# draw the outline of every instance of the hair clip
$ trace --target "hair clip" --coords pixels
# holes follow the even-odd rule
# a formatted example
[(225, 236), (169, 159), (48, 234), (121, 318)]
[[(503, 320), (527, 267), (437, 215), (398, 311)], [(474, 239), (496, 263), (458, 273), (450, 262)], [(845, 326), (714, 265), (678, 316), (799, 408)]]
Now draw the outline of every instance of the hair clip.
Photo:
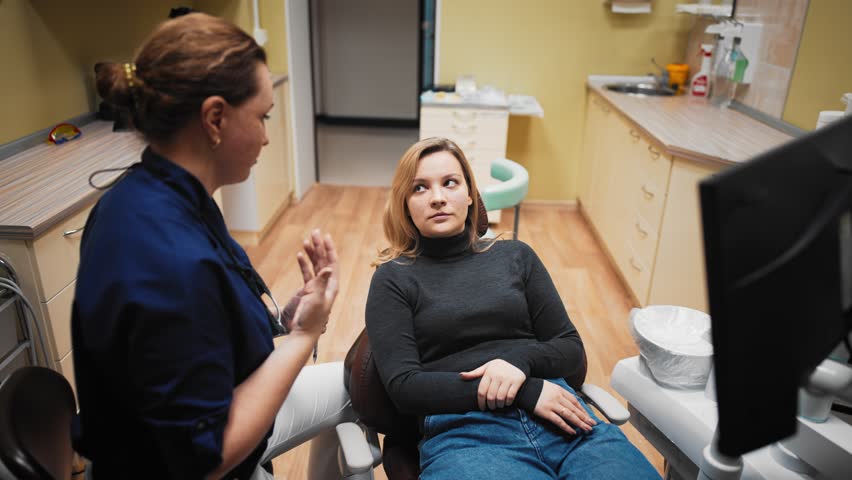
[(135, 86), (134, 79), (135, 79), (136, 67), (135, 63), (124, 63), (124, 68), (125, 74), (129, 87), (132, 88)]

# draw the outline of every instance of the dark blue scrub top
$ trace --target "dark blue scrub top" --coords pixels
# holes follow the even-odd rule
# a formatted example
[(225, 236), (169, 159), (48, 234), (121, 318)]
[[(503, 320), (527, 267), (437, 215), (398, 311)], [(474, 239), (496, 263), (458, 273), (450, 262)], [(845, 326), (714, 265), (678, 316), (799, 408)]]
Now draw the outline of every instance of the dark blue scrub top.
[[(252, 265), (243, 249), (230, 237), (218, 207), (195, 176), (147, 148), (140, 163), (100, 199), (88, 218), (83, 236), (72, 318), (73, 352), (81, 414), (81, 433), (75, 447), (92, 461), (97, 479), (198, 479), (221, 463), (223, 436), (234, 388), (258, 368), (274, 348), (267, 309), (244, 277)], [(266, 446), (267, 434), (256, 450), (227, 477), (248, 479)]]

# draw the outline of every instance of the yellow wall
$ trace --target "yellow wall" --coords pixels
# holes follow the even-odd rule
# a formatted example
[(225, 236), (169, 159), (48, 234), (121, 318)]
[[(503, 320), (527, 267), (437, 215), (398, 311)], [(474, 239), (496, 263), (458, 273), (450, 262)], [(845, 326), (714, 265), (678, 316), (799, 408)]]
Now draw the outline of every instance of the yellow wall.
[(674, 13), (676, 0), (658, 0), (653, 2), (653, 14), (633, 15), (612, 14), (601, 1), (537, 0), (533, 3), (510, 0), (443, 0), (440, 6), (439, 83), (453, 83), (458, 74), (473, 74), (478, 85), (490, 84), (509, 92), (535, 95), (545, 112), (544, 118), (510, 117), (507, 156), (525, 166), (531, 173), (529, 199), (566, 200), (577, 198), (576, 174), (581, 148), (584, 112), (585, 81), (588, 74), (620, 74), (643, 75), (654, 70), (650, 62), (652, 55), (661, 64), (683, 61), (692, 17)]
[(852, 92), (852, 62), (849, 61), (852, 44), (852, 31), (849, 27), (849, 21), (852, 17), (852, 3), (848, 0), (821, 0), (809, 2), (807, 16), (783, 115), (784, 120), (806, 130), (811, 130), (815, 127), (819, 110), (844, 110), (845, 106), (839, 100), (844, 93)]
[(157, 23), (166, 18), (173, 3), (162, 0), (139, 2), (116, 2), (108, 0), (80, 0), (73, 2), (2, 0), (0, 4), (0, 101), (0, 145), (61, 121), (93, 110), (96, 105), (92, 67), (97, 61), (106, 60), (122, 61), (131, 59), (134, 50)]
[[(78, 0), (71, 2), (44, 0), (0, 0), (0, 115), (0, 144), (6, 143), (68, 119), (96, 109), (98, 100), (94, 88), (93, 65), (99, 61), (129, 61), (137, 48), (157, 24), (166, 19), (171, 8), (179, 3), (228, 19), (250, 33), (254, 30), (250, 0), (204, 0), (179, 2), (162, 0), (147, 0), (143, 2), (129, 2), (109, 0)], [(270, 59), (270, 67), (274, 72), (287, 72), (286, 43), (284, 29), (284, 0), (261, 0), (261, 24), (267, 31), (269, 40), (266, 46)]]
[(191, 6), (196, 9), (209, 14), (221, 17), (235, 24), (251, 35), (253, 31), (253, 18), (251, 0), (195, 0)]
[(286, 35), (285, 10), (285, 0), (260, 0), (259, 3), (261, 25), (267, 32), (268, 41), (264, 47), (267, 53), (267, 59), (270, 70), (276, 73), (288, 73), (288, 61)]

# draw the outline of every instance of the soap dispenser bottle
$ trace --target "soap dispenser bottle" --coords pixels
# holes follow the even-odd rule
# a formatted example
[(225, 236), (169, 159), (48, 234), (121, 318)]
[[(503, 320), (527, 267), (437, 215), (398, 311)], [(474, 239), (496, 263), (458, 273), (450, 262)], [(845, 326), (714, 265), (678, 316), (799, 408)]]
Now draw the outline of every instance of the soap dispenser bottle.
[(702, 64), (700, 69), (694, 76), (690, 85), (690, 92), (692, 96), (701, 97), (707, 97), (710, 89), (710, 82), (711, 60), (713, 48), (712, 44), (701, 44), (702, 58)]
[(727, 107), (735, 100), (737, 88), (739, 84), (743, 83), (746, 69), (748, 68), (749, 63), (740, 46), (741, 42), (741, 37), (734, 37), (733, 47), (728, 56), (727, 64), (730, 69), (729, 75), (730, 83), (727, 92), (727, 98), (722, 106)]

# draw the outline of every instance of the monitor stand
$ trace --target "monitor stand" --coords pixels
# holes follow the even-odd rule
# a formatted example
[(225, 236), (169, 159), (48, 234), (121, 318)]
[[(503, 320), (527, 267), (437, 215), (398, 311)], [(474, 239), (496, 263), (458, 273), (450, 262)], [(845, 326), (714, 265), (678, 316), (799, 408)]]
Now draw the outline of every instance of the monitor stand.
[[(852, 425), (846, 424), (830, 414), (831, 405), (837, 396), (846, 401), (852, 401), (852, 366), (827, 357), (811, 374), (807, 385), (799, 390), (799, 426), (797, 434), (773, 445), (770, 451), (773, 457), (778, 463), (795, 472), (807, 474), (816, 471), (828, 474), (829, 478), (835, 478), (835, 473), (842, 473), (852, 461)], [(711, 443), (704, 448), (698, 480), (739, 480), (743, 470), (742, 458), (725, 456), (718, 449), (718, 425)]]

